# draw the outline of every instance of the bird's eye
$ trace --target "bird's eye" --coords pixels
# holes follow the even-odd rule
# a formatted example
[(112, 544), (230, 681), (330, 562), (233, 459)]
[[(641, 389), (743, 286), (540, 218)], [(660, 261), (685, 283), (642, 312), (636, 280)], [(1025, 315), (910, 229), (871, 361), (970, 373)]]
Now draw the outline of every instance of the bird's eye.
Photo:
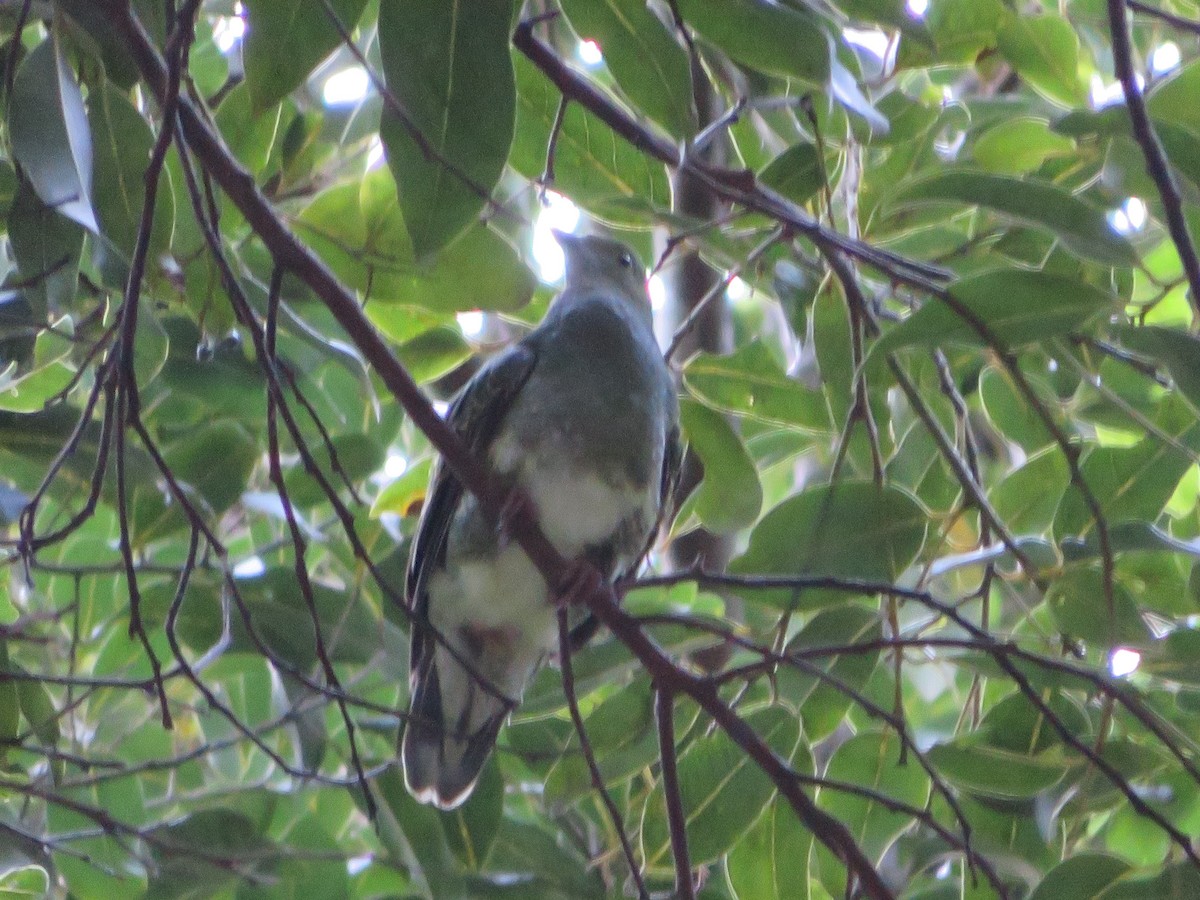
[(632, 254), (627, 251), (622, 251), (619, 257), (619, 262), (622, 267), (627, 268), (631, 268), (634, 262)]

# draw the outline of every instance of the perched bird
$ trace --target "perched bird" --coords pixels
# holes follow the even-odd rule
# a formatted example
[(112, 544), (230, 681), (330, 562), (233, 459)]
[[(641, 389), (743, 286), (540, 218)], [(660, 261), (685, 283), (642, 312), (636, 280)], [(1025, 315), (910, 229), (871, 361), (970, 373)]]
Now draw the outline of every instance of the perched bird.
[[(542, 532), (566, 559), (586, 559), (613, 580), (634, 569), (645, 554), (676, 481), (680, 456), (677, 398), (674, 383), (655, 339), (643, 265), (626, 245), (600, 237), (579, 237), (555, 232), (566, 258), (566, 285), (537, 329), (484, 366), (467, 384), (450, 409), (448, 420), (464, 441), (535, 513)], [(410, 709), (400, 744), (407, 788), (419, 800), (450, 810), (467, 799), (507, 716), (519, 703), (533, 673), (558, 647), (556, 599), (537, 569), (516, 543), (507, 539), (441, 461), (435, 470), (410, 557), (406, 593), (414, 615), (411, 640)], [(586, 619), (574, 628), (573, 638), (588, 634), (597, 626)]]

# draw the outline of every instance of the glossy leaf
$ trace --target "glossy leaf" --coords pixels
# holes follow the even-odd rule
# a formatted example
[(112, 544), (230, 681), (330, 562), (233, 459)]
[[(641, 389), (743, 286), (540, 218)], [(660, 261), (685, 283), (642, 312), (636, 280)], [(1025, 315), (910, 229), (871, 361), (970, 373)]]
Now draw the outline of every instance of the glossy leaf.
[(726, 869), (729, 881), (740, 900), (773, 900), (780, 897), (804, 897), (809, 891), (809, 859), (813, 836), (803, 827), (788, 804), (776, 799), (765, 814), (734, 846), (726, 857)]
[(982, 134), (975, 142), (972, 149), (972, 156), (985, 170), (999, 174), (1020, 175), (1036, 171), (1049, 158), (1068, 155), (1074, 148), (1074, 143), (1071, 139), (1054, 133), (1046, 122), (1031, 118), (1021, 118), (999, 123)]
[[(928, 793), (928, 779), (916, 765), (897, 766), (898, 742), (895, 736), (880, 732), (868, 731), (855, 736), (840, 745), (829, 762), (825, 776), (832, 781), (848, 781), (880, 792), (895, 800), (922, 808)], [(869, 859), (878, 860), (898, 836), (910, 826), (910, 819), (902, 813), (890, 811), (882, 804), (862, 795), (834, 790), (823, 790), (818, 799), (818, 805), (846, 824)], [(844, 870), (837, 866), (826, 867), (828, 857), (822, 852), (821, 872), (826, 889), (839, 887), (844, 881)]]
[[(394, 188), (377, 172), (359, 184), (344, 184), (322, 193), (301, 213), (297, 224), (304, 236), (346, 283), (362, 291), (369, 301), (367, 312), (394, 333), (398, 325), (388, 325), (393, 315), (387, 307), (393, 303), (419, 306), (437, 314), (471, 309), (514, 310), (527, 303), (534, 289), (534, 277), (508, 242), (485, 224), (475, 225), (433, 261), (423, 263), (414, 258)], [(416, 339), (423, 329), (412, 335), (396, 332), (397, 339)]]
[[(131, 258), (142, 219), (146, 193), (145, 176), (154, 140), (151, 130), (126, 95), (107, 85), (105, 90), (91, 97), (88, 119), (93, 137), (95, 156), (94, 202), (101, 233), (127, 261)], [(167, 176), (164, 172), (156, 194), (150, 249), (152, 267), (156, 258), (170, 243), (175, 214), (173, 196)]]
[[(602, 220), (619, 224), (643, 224), (650, 210), (670, 206), (670, 187), (664, 166), (638, 152), (593, 115), (577, 104), (569, 104), (565, 112), (556, 147), (555, 187)], [(548, 141), (557, 117), (560, 95), (558, 89), (525, 58), (518, 55), (514, 59), (518, 93), (516, 131), (510, 164), (526, 178), (538, 179), (544, 174)]]
[(1117, 304), (1116, 298), (1103, 290), (1056, 275), (1012, 269), (1000, 269), (963, 279), (950, 286), (950, 294), (961, 306), (963, 314), (948, 302), (930, 299), (915, 313), (887, 332), (870, 349), (876, 355), (915, 345), (938, 346), (953, 343), (988, 343), (978, 328), (979, 323), (1004, 347), (1015, 347), (1071, 332), (1096, 316), (1113, 311)]
[(706, 475), (699, 489), (695, 510), (706, 527), (717, 533), (729, 532), (753, 523), (757, 519), (762, 503), (762, 489), (753, 463), (737, 434), (720, 414), (696, 402), (686, 402), (681, 409), (681, 423), (689, 445), (705, 467)]
[[(322, 0), (248, 0), (246, 4), (247, 32), (243, 53), (247, 84), (254, 109), (259, 112), (269, 109), (302, 84), (314, 68), (340, 44), (341, 37)], [(331, 0), (330, 6), (344, 28), (351, 33), (366, 4), (366, 0)]]
[(1052, 787), (1065, 777), (1067, 768), (1063, 760), (1052, 754), (1033, 756), (1019, 754), (981, 744), (957, 742), (936, 745), (928, 751), (929, 759), (955, 787), (983, 796), (1005, 799), (1029, 798)]
[(1049, 15), (1030, 17), (1015, 17), (998, 34), (998, 49), (1020, 75), (1042, 94), (1066, 107), (1073, 107), (1083, 104), (1085, 93), (1078, 72), (1079, 41), (1072, 26), (1065, 18)]
[(83, 229), (43, 204), (30, 185), (22, 181), (9, 209), (8, 222), (8, 236), (20, 271), (28, 286), (22, 293), (32, 307), (33, 321), (43, 323), (48, 313), (68, 308), (76, 292), (83, 239)]
[(719, 47), (737, 62), (766, 73), (786, 77), (794, 77), (812, 84), (823, 85), (830, 76), (829, 40), (815, 16), (803, 9), (762, 0), (679, 0), (679, 9), (684, 19), (707, 41)]
[(1109, 265), (1133, 265), (1137, 257), (1130, 244), (1110, 229), (1102, 211), (1051, 183), (975, 172), (964, 169), (952, 169), (921, 178), (901, 187), (893, 197), (899, 203), (956, 202), (983, 206), (1014, 220), (1050, 231), (1072, 252), (1083, 258)]
[(692, 97), (691, 65), (686, 51), (667, 30), (663, 23), (639, 0), (566, 0), (563, 10), (575, 31), (582, 39), (596, 41), (604, 54), (605, 63), (617, 83), (635, 105), (676, 137), (689, 138), (696, 129), (696, 114)]
[[(389, 90), (403, 103), (409, 121), (403, 122), (387, 106), (380, 131), (398, 188), (404, 221), (416, 257), (422, 261), (450, 243), (478, 216), (502, 171), (513, 139), (516, 89), (507, 46), (512, 4), (506, 0), (484, 0), (464, 5), (465, 0), (418, 0), (383, 4), (380, 9), (379, 34), (383, 68)], [(411, 128), (423, 135), (423, 141), (415, 140)]]
[(793, 426), (807, 430), (828, 431), (832, 428), (821, 394), (806, 389), (787, 375), (762, 344), (751, 344), (728, 356), (701, 354), (692, 359), (684, 369), (684, 382), (696, 398), (718, 409), (777, 424)]
[(806, 142), (799, 142), (778, 155), (758, 176), (761, 183), (777, 191), (797, 203), (803, 204), (825, 186), (824, 171), (816, 146)]
[(93, 166), (92, 139), (80, 89), (56, 39), (51, 37), (38, 45), (17, 70), (8, 107), (8, 120), (14, 155), (43, 204), (90, 231), (99, 231), (91, 197)]
[[(734, 846), (761, 815), (774, 793), (774, 787), (769, 778), (751, 762), (726, 734), (699, 739), (678, 761), (679, 780), (692, 860), (698, 865), (711, 861)], [(791, 762), (799, 747), (799, 724), (785, 708), (772, 706), (747, 715), (748, 723), (779, 756)], [(660, 784), (648, 797), (642, 831), (642, 845), (648, 865), (653, 868), (670, 867), (670, 844)], [(798, 765), (802, 771), (812, 767), (806, 760)]]
[[(870, 483), (844, 482), (834, 485), (817, 485), (792, 496), (768, 512), (752, 532), (748, 550), (730, 566), (735, 572), (801, 575), (823, 575), (892, 581), (913, 562), (925, 539), (926, 515), (910, 494), (893, 487), (878, 488)], [(864, 545), (872, 548), (869, 554), (861, 552)]]

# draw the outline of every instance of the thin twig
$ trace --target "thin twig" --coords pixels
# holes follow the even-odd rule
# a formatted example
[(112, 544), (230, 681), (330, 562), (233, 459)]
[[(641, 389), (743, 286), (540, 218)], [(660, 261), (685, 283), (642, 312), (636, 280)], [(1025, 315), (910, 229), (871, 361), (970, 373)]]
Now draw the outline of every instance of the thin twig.
[(1127, 18), (1127, 0), (1106, 0), (1112, 43), (1114, 71), (1122, 86), (1134, 135), (1142, 151), (1148, 173), (1156, 185), (1164, 209), (1167, 228), (1189, 281), (1191, 306), (1200, 319), (1200, 260), (1183, 209), (1183, 200), (1163, 147), (1151, 122), (1133, 64), (1131, 42)]
[(655, 686), (655, 706), (658, 729), (663, 790), (676, 873), (676, 896), (682, 900), (695, 900), (695, 887), (692, 876), (688, 845), (686, 822), (678, 776), (674, 724), (674, 697), (669, 689)]
[(639, 897), (648, 900), (649, 895), (620, 812), (605, 785), (579, 709), (575, 688), (571, 649), (570, 627), (568, 619), (569, 610), (564, 606), (557, 613), (561, 675), (563, 688), (569, 712), (592, 783), (606, 810), (618, 838)]
[(1126, 5), (1132, 9), (1168, 23), (1177, 28), (1200, 35), (1200, 21), (1186, 18), (1137, 0), (1126, 0)]

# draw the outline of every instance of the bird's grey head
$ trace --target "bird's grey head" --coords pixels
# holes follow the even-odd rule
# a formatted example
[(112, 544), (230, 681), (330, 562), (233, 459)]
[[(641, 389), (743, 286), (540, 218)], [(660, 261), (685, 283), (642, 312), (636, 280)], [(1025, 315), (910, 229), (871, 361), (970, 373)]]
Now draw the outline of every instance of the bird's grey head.
[(649, 300), (646, 289), (646, 271), (643, 263), (633, 250), (621, 242), (598, 236), (581, 236), (555, 231), (556, 239), (564, 251), (566, 268), (565, 292), (600, 291), (613, 294), (630, 303), (641, 318), (649, 322), (652, 318)]

